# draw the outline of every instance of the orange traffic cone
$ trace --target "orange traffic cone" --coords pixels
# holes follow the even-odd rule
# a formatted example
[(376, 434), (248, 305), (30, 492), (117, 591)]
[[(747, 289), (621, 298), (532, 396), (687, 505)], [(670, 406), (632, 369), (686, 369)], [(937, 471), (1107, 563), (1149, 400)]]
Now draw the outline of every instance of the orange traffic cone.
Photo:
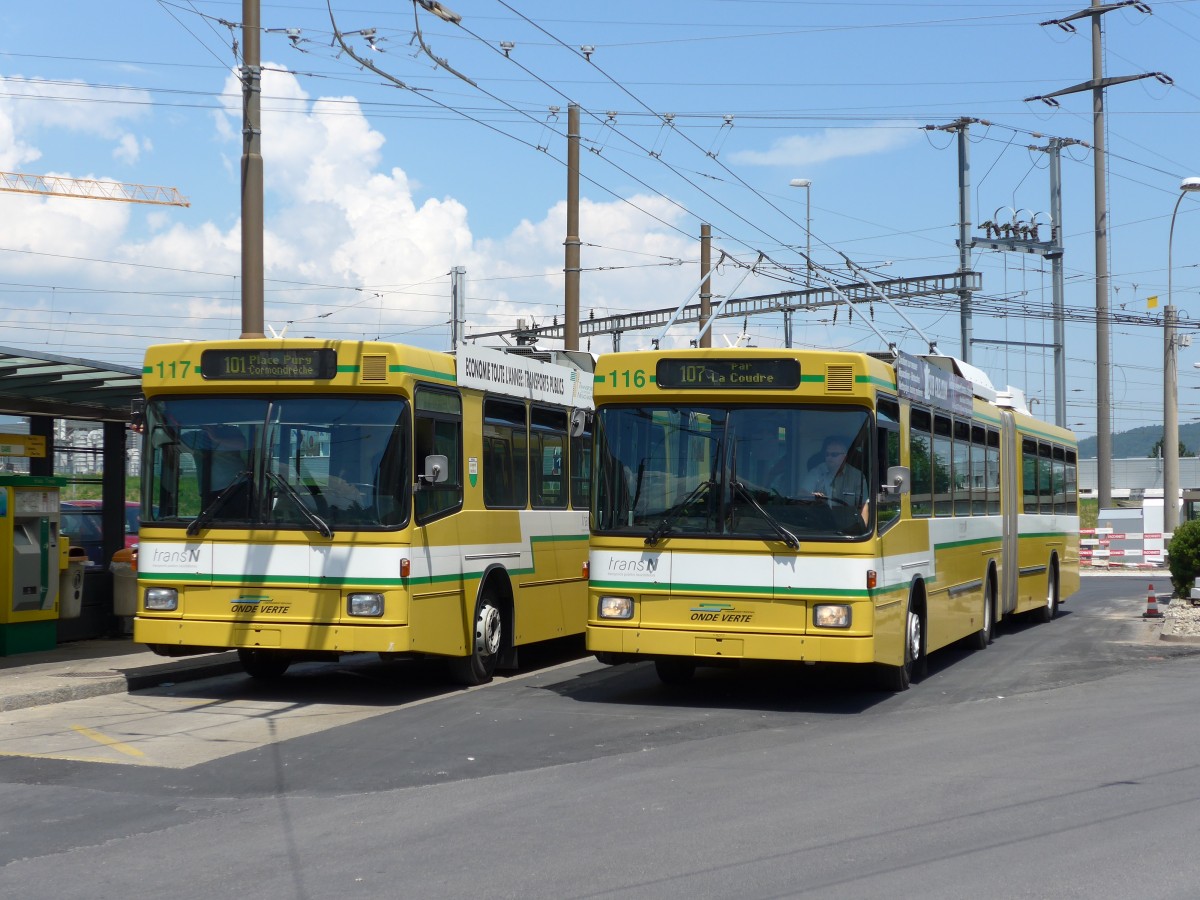
[(1147, 608), (1143, 615), (1144, 618), (1155, 618), (1162, 617), (1162, 613), (1158, 610), (1157, 596), (1154, 590), (1154, 585), (1151, 583), (1148, 587)]

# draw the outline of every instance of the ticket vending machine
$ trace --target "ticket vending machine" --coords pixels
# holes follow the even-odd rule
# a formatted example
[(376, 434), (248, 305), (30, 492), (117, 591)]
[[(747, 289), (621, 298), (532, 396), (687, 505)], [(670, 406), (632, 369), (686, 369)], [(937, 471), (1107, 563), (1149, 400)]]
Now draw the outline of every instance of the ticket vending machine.
[(50, 476), (0, 475), (0, 655), (51, 649), (56, 647), (60, 573), (66, 564), (66, 542), (59, 539), (59, 498), (64, 479)]

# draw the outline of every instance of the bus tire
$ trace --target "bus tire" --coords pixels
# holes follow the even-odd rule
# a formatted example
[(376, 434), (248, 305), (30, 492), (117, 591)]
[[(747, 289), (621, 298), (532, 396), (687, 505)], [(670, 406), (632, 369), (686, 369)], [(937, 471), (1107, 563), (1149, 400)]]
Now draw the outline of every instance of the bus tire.
[(695, 661), (687, 657), (666, 657), (655, 660), (655, 667), (657, 676), (663, 684), (674, 686), (684, 685), (690, 682), (694, 675), (696, 667)]
[(487, 683), (492, 679), (504, 644), (504, 616), (493, 589), (484, 588), (477, 603), (469, 652), (467, 656), (449, 660), (450, 675), (456, 683), (471, 686)]
[(291, 660), (287, 654), (280, 651), (243, 648), (237, 651), (240, 664), (250, 677), (260, 680), (272, 680), (282, 677), (290, 666)]
[(911, 596), (906, 613), (906, 621), (904, 639), (904, 663), (898, 666), (879, 664), (877, 668), (877, 683), (881, 690), (897, 693), (907, 690), (911, 684), (924, 676), (926, 668), (924, 629), (924, 624), (920, 612), (914, 605)]
[(1047, 594), (1045, 603), (1035, 612), (1035, 621), (1042, 623), (1048, 623), (1056, 617), (1059, 605), (1058, 576), (1056, 561), (1052, 559), (1047, 568)]
[(993, 627), (995, 619), (995, 592), (990, 574), (984, 581), (982, 617), (981, 622), (981, 628), (969, 638), (969, 646), (975, 650), (984, 650), (993, 640)]

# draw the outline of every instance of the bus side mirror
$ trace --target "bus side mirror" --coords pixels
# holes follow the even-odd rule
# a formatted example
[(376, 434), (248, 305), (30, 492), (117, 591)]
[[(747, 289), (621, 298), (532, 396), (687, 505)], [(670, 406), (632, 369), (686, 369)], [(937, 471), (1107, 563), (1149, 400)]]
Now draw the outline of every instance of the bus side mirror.
[(431, 454), (426, 457), (424, 463), (424, 472), (419, 476), (418, 489), (421, 484), (441, 483), (448, 480), (448, 457), (440, 454)]
[(571, 412), (570, 434), (572, 438), (580, 437), (585, 431), (591, 419), (591, 414), (588, 410), (577, 408)]
[(145, 397), (138, 397), (131, 400), (130, 421), (133, 431), (139, 434), (143, 432), (145, 424)]
[(887, 481), (882, 487), (882, 493), (890, 495), (896, 495), (909, 493), (911, 489), (911, 473), (909, 468), (904, 466), (890, 466), (887, 471)]

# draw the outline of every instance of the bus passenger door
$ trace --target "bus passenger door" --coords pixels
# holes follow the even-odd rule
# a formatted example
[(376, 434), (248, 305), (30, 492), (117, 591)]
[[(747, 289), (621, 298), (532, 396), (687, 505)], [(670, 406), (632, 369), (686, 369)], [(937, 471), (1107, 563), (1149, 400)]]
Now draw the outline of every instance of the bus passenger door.
[(1019, 517), (1023, 500), (1018, 483), (1021, 448), (1012, 411), (1001, 410), (1001, 492), (1002, 550), (1000, 562), (1000, 596), (998, 600), (998, 615), (1004, 615), (1015, 611), (1018, 598), (1019, 576)]
[[(471, 514), (463, 511), (464, 492), (462, 414), (462, 399), (456, 390), (419, 386), (414, 395), (414, 421), (411, 478), (414, 486), (411, 536), (410, 612), (409, 619), (412, 650), (424, 652), (457, 655), (466, 654), (468, 604), (474, 610), (474, 588), (468, 601), (464, 591), (463, 517)], [(443, 482), (425, 481), (425, 459), (433, 454), (447, 458), (447, 476)]]

